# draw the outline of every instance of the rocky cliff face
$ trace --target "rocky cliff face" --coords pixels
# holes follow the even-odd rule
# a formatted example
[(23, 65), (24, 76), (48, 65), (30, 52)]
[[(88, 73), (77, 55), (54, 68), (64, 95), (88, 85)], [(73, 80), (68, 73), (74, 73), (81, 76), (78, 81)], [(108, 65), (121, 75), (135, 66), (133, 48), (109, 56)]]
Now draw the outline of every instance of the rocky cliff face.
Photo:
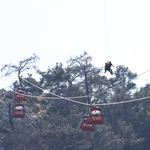
[[(19, 144), (19, 140), (22, 143), (31, 142), (27, 141), (33, 138), (32, 137), (34, 138), (35, 132), (39, 132), (39, 127), (41, 126), (41, 123), (43, 119), (39, 113), (34, 113), (32, 112), (30, 107), (27, 107), (24, 103), (26, 109), (26, 113), (24, 118), (12, 118), (12, 110), (13, 106), (16, 102), (14, 98), (14, 94), (10, 91), (0, 90), (0, 150), (4, 148), (7, 150), (12, 149), (14, 146)], [(44, 132), (43, 129), (40, 132)], [(27, 137), (30, 136), (30, 138)], [(38, 148), (36, 149), (38, 150)]]
[[(14, 96), (12, 92), (3, 90), (0, 90), (0, 123), (1, 127), (5, 128), (9, 131), (11, 131), (10, 118), (12, 114), (13, 105), (16, 103), (18, 103), (14, 100)], [(31, 120), (36, 120), (38, 118), (37, 115), (31, 115), (30, 112), (31, 112), (29, 107), (25, 106), (26, 110), (25, 118), (13, 118), (12, 121), (14, 125), (14, 129), (21, 130), (23, 129), (21, 128), (28, 128), (26, 127), (31, 126), (31, 121), (29, 120), (33, 119)], [(9, 113), (9, 104), (10, 106), (10, 116)]]

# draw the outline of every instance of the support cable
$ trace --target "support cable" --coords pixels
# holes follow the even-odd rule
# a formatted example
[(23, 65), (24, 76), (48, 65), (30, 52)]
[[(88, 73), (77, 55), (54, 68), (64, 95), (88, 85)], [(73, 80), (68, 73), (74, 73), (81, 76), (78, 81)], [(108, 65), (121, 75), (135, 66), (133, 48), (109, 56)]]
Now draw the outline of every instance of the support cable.
[[(97, 104), (88, 104), (73, 100), (72, 99), (63, 97), (55, 94), (51, 92), (48, 92), (51, 94), (57, 97), (59, 97), (59, 99), (65, 99), (65, 100), (80, 104), (84, 105), (88, 106), (86, 105), (92, 105), (90, 106), (94, 105), (98, 105), (96, 106), (101, 105), (101, 106), (104, 105), (102, 106), (110, 105), (114, 105), (127, 103), (132, 102), (144, 100), (150, 98), (150, 96), (137, 99), (131, 100), (133, 99), (129, 100), (120, 102), (109, 103)], [(21, 77), (23, 81), (24, 80), (26, 82), (27, 82), (32, 85), (41, 90), (43, 90), (43, 89), (26, 80)], [(39, 98), (43, 98), (52, 99), (51, 97), (42, 97), (36, 96), (26, 95), (26, 96)], [(149, 70), (150, 72), (150, 69), (145, 72), (136, 77), (136, 78), (148, 72)], [(95, 95), (101, 94), (99, 93), (96, 94), (92, 94), (92, 96)], [(26, 94), (21, 94), (24, 95)], [(15, 93), (17, 93), (16, 91)], [(19, 92), (18, 94), (20, 94)]]

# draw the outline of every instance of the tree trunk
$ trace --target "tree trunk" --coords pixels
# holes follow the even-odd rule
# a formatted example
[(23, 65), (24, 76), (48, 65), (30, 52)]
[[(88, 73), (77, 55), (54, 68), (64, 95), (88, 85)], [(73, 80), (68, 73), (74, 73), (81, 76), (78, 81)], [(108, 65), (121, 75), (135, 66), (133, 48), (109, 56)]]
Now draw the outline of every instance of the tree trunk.
[(20, 72), (21, 70), (18, 71), (18, 75), (20, 86), (21, 88), (22, 86), (22, 79), (20, 77)]
[(86, 92), (86, 93), (88, 97), (87, 98), (88, 104), (90, 104), (89, 91), (88, 87), (87, 74), (85, 70), (85, 66), (84, 68), (84, 72), (85, 80)]
[(11, 108), (11, 104), (9, 102), (9, 122), (12, 129), (13, 131), (14, 129), (14, 127), (12, 119)]

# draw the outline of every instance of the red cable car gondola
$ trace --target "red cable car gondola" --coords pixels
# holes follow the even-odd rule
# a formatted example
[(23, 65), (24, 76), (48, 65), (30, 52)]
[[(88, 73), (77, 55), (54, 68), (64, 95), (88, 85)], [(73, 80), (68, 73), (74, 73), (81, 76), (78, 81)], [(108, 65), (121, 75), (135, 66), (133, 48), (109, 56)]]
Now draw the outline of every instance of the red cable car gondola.
[(20, 86), (17, 90), (18, 93), (20, 93), (20, 94), (16, 94), (15, 99), (17, 101), (27, 101), (26, 96), (21, 94), (26, 94), (25, 92), (25, 88), (21, 87)]
[(81, 124), (81, 129), (84, 131), (95, 131), (94, 124), (87, 123), (88, 117), (89, 116), (83, 116)]
[(102, 124), (103, 122), (103, 113), (101, 108), (99, 107), (92, 107), (89, 112), (88, 123), (93, 124)]
[(24, 118), (25, 116), (25, 106), (23, 104), (17, 103), (18, 104), (14, 104), (16, 105), (14, 106), (12, 114), (12, 118)]
[(17, 90), (25, 91), (25, 88), (21, 87), (20, 86)]

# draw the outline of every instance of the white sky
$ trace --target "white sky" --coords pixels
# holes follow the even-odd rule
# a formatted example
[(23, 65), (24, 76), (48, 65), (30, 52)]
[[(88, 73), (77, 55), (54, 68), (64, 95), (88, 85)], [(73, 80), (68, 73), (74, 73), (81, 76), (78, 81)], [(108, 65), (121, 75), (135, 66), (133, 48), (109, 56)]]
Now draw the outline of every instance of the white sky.
[[(73, 0), (4, 0), (0, 2), (0, 67), (5, 64), (17, 64), (19, 61), (29, 57), (34, 53), (40, 57), (40, 59), (37, 65), (41, 71), (46, 71), (49, 65), (52, 69), (55, 66), (56, 62), (61, 62), (65, 66), (68, 59), (72, 56), (80, 56), (85, 50), (93, 58), (92, 63), (97, 67), (102, 67), (107, 60), (111, 60), (115, 66), (122, 65), (126, 66), (133, 72), (140, 74), (150, 69), (149, 61), (150, 47), (150, 0)], [(0, 89), (10, 87), (8, 86), (17, 79), (17, 75), (0, 79)], [(150, 71), (140, 77), (137, 81), (138, 87), (143, 86), (147, 83), (150, 83), (149, 77), (150, 75)]]

